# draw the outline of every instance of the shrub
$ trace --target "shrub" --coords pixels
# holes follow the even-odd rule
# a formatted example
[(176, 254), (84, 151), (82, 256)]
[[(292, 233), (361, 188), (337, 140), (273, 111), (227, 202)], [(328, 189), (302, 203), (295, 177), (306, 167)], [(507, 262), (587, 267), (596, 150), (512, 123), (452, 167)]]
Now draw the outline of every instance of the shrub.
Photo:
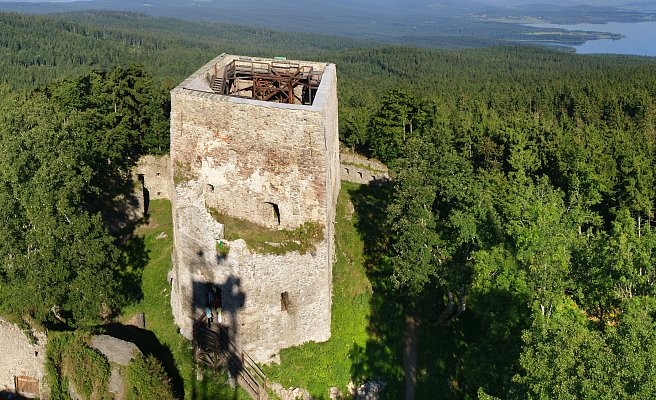
[(110, 399), (107, 389), (110, 373), (110, 365), (105, 358), (87, 345), (88, 336), (84, 333), (54, 332), (49, 335), (48, 345), (46, 351), (46, 368), (48, 375), (47, 379), (50, 386), (52, 399), (67, 399), (69, 382), (71, 383), (77, 394), (86, 399), (93, 400)]
[(162, 400), (174, 400), (175, 398), (173, 394), (170, 380), (159, 361), (154, 356), (150, 355), (146, 357), (142, 356), (137, 357), (131, 361), (126, 370), (126, 400), (135, 400), (147, 398)]
[(216, 247), (217, 255), (222, 258), (226, 258), (229, 253), (230, 248), (228, 243), (220, 240), (216, 242)]

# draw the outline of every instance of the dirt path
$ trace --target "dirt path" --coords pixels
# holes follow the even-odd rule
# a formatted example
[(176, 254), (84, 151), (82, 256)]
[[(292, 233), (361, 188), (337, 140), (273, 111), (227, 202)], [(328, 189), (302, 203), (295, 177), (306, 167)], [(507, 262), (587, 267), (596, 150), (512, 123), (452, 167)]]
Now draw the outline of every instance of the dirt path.
[(405, 321), (404, 343), (403, 362), (405, 374), (406, 390), (405, 400), (414, 400), (415, 398), (416, 377), (417, 359), (417, 328), (418, 322), (415, 315), (407, 315)]

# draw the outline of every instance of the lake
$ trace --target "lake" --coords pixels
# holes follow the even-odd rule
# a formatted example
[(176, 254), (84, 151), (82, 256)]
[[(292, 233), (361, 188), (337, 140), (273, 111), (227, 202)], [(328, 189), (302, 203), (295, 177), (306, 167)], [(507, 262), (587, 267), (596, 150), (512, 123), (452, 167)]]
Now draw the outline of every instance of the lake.
[(602, 39), (598, 40), (590, 40), (581, 45), (571, 46), (576, 49), (577, 53), (589, 54), (594, 53), (606, 53), (656, 56), (656, 21), (649, 22), (625, 23), (613, 22), (602, 24), (584, 24), (568, 25), (546, 24), (531, 24), (526, 26), (542, 28), (557, 28), (570, 30), (596, 31), (618, 33), (626, 37), (619, 40)]

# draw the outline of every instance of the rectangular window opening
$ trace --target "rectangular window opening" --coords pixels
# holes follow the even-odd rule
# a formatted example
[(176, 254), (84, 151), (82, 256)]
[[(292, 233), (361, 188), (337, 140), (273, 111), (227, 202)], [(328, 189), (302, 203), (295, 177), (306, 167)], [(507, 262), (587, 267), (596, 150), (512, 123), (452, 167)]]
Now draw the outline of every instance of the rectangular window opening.
[(289, 305), (290, 305), (289, 300), (289, 293), (286, 291), (281, 293), (281, 311), (288, 311)]
[(272, 215), (274, 223), (278, 225), (280, 225), (281, 218), (280, 211), (278, 204), (270, 202), (264, 202), (267, 204), (271, 206)]

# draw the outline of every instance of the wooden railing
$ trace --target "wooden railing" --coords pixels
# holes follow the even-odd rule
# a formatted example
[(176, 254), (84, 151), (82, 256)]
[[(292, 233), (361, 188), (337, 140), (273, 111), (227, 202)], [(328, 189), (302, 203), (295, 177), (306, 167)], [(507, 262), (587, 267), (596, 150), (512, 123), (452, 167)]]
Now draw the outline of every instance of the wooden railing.
[(266, 390), (267, 384), (267, 377), (259, 367), (236, 342), (226, 327), (218, 324), (213, 324), (208, 328), (206, 321), (200, 321), (194, 325), (194, 343), (197, 361), (214, 368), (221, 366), (225, 367), (236, 379), (238, 384), (255, 400), (268, 400), (269, 396)]
[[(311, 66), (285, 61), (259, 61), (247, 59), (235, 59), (226, 64), (220, 71), (216, 64), (212, 73), (206, 74), (206, 79), (213, 91), (220, 94), (254, 99), (259, 100), (293, 104), (311, 104), (321, 81), (322, 72), (316, 70)], [(294, 92), (297, 86), (303, 86), (303, 95)]]

